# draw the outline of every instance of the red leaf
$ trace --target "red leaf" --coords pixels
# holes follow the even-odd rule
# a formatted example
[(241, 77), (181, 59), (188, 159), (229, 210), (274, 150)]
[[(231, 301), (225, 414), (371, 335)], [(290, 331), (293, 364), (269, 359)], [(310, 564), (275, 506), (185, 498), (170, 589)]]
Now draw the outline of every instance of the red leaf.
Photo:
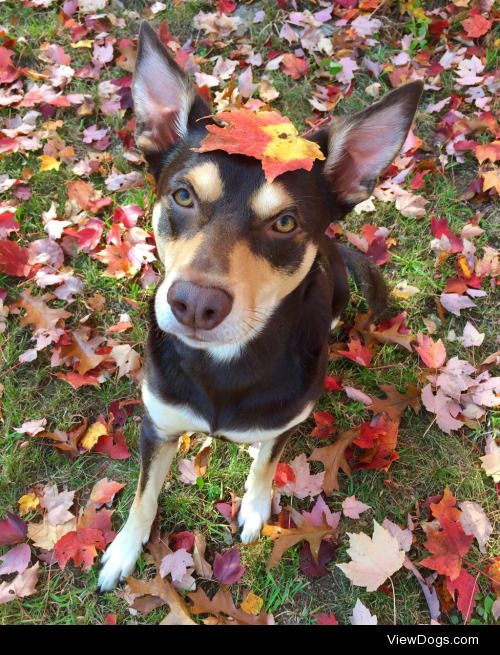
[(468, 18), (462, 21), (461, 23), (469, 38), (479, 38), (489, 32), (494, 21), (484, 18), (481, 14), (471, 11)]
[(462, 569), (459, 576), (454, 581), (447, 577), (446, 581), (447, 589), (454, 599), (457, 591), (458, 591), (458, 599), (457, 606), (463, 617), (465, 623), (469, 620), (476, 604), (475, 595), (480, 591), (475, 578), (469, 573), (466, 570)]
[(351, 337), (348, 343), (348, 351), (337, 351), (337, 353), (350, 359), (360, 365), (366, 367), (371, 364), (372, 354), (370, 350), (362, 344), (359, 339)]
[(98, 452), (107, 455), (112, 459), (117, 460), (124, 460), (131, 456), (131, 454), (127, 446), (123, 433), (119, 429), (112, 434), (101, 436), (98, 442), (94, 447), (94, 452)]
[(324, 383), (323, 387), (325, 391), (342, 391), (342, 380), (340, 376), (330, 376), (326, 375), (324, 379)]
[(232, 548), (221, 555), (216, 553), (213, 568), (214, 575), (221, 584), (233, 584), (241, 579), (246, 570), (240, 563), (240, 553), (238, 548)]
[(329, 572), (326, 566), (333, 558), (337, 549), (337, 545), (330, 541), (321, 541), (318, 556), (318, 563), (314, 560), (309, 543), (305, 542), (299, 551), (300, 563), (300, 567), (303, 573), (312, 577), (321, 577), (329, 574)]
[(461, 524), (444, 518), (441, 521), (442, 530), (436, 530), (430, 525), (425, 526), (428, 538), (424, 546), (433, 554), (421, 561), (420, 564), (447, 576), (453, 581), (459, 577), (461, 570), (463, 556), (467, 553), (471, 546), (473, 539), (473, 535), (466, 535)]
[(116, 625), (117, 623), (117, 618), (116, 614), (110, 613), (108, 613), (105, 617), (105, 624), (108, 625)]
[(274, 479), (275, 484), (279, 488), (283, 487), (289, 483), (295, 482), (296, 478), (295, 473), (293, 469), (289, 464), (283, 463), (279, 463), (277, 467)]
[(418, 346), (415, 346), (415, 349), (418, 353), (426, 366), (430, 368), (439, 368), (445, 364), (447, 352), (441, 339), (435, 342), (427, 335), (418, 334), (417, 336)]
[(227, 15), (233, 13), (236, 8), (237, 4), (234, 0), (217, 0), (216, 6), (217, 10)]
[(388, 470), (391, 464), (399, 458), (399, 454), (395, 451), (397, 444), (397, 439), (399, 427), (399, 420), (392, 421), (385, 413), (371, 420), (371, 423), (363, 423), (360, 427), (360, 437), (353, 442), (362, 448), (367, 450), (359, 456), (357, 464), (353, 468), (357, 470), (361, 469), (366, 470)]
[(176, 551), (179, 549), (184, 549), (189, 552), (191, 552), (193, 548), (195, 541), (195, 535), (188, 531), (183, 531), (170, 535), (169, 540), (171, 544), (172, 550)]
[(461, 515), (461, 511), (455, 507), (456, 503), (456, 499), (453, 495), (448, 486), (447, 486), (444, 491), (443, 495), (438, 503), (431, 503), (430, 508), (434, 517), (438, 520), (441, 525), (443, 519), (450, 521), (458, 521)]
[(83, 530), (70, 532), (65, 535), (55, 544), (54, 553), (56, 559), (62, 569), (64, 569), (69, 560), (72, 559), (77, 567), (81, 565), (83, 570), (88, 570), (92, 565), (97, 554), (97, 549), (104, 550), (105, 546), (105, 542), (102, 531), (90, 528), (84, 528)]
[(317, 625), (340, 625), (336, 619), (335, 615), (332, 613), (326, 614), (328, 613), (320, 613), (312, 615), (312, 616), (317, 619)]
[(19, 517), (9, 512), (6, 519), (0, 521), (0, 546), (16, 544), (23, 541), (26, 537), (27, 531), (27, 524)]
[(90, 499), (94, 504), (98, 506), (112, 502), (116, 493), (123, 488), (125, 485), (112, 480), (108, 480), (108, 478), (103, 478), (96, 483), (93, 488), (90, 495)]
[(283, 73), (291, 76), (293, 80), (297, 80), (301, 77), (307, 73), (309, 66), (307, 60), (304, 58), (297, 57), (290, 53), (288, 53), (283, 56), (282, 65), (282, 69)]
[(29, 274), (31, 267), (28, 263), (29, 255), (28, 249), (22, 248), (16, 243), (12, 241), (4, 239), (0, 239), (0, 272), (6, 273), (13, 276), (26, 276)]
[(328, 412), (319, 411), (313, 413), (313, 417), (317, 426), (312, 430), (310, 437), (315, 437), (321, 439), (327, 438), (334, 433), (334, 426), (335, 420), (333, 416)]

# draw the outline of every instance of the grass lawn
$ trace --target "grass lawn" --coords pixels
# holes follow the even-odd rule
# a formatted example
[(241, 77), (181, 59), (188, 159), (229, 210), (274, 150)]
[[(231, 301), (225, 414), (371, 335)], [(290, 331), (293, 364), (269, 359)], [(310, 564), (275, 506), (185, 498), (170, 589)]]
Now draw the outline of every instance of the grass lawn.
[[(37, 485), (50, 483), (76, 491), (75, 500), (82, 507), (96, 481), (104, 476), (127, 484), (114, 506), (113, 524), (117, 529), (127, 517), (139, 473), (138, 441), (140, 405), (123, 426), (132, 457), (122, 462), (91, 452), (71, 461), (46, 442), (17, 432), (15, 428), (28, 420), (46, 417), (48, 430), (66, 430), (83, 417), (93, 423), (116, 400), (140, 398), (137, 383), (115, 373), (100, 385), (74, 388), (56, 376), (49, 349), (41, 350), (35, 362), (19, 363), (19, 356), (31, 347), (32, 328), (20, 326), (19, 317), (10, 312), (7, 331), (0, 335), (0, 381), (3, 386), (3, 424), (0, 453), (0, 519), (9, 511), (18, 513), (18, 499)], [(451, 159), (442, 174), (430, 173), (421, 192), (430, 201), (424, 218), (404, 217), (392, 203), (377, 202), (376, 214), (348, 215), (343, 230), (358, 233), (364, 222), (387, 228), (396, 242), (391, 249), (392, 259), (382, 268), (390, 287), (405, 279), (420, 290), (407, 300), (393, 300), (394, 312), (408, 311), (408, 326), (413, 334), (427, 332), (425, 320), (434, 320), (438, 328), (432, 337), (444, 339), (449, 357), (456, 355), (478, 364), (497, 349), (498, 302), (492, 288), (459, 318), (447, 313), (444, 325), (439, 319), (435, 301), (456, 269), (453, 256), (437, 268), (431, 247), (430, 216), (447, 217), (450, 229), (456, 233), (480, 211), (483, 234), (474, 241), (478, 248), (498, 245), (499, 215), (493, 199), (466, 200), (467, 186), (477, 173), (477, 160), (467, 151), (464, 164)], [(418, 520), (425, 500), (449, 487), (460, 502), (470, 500), (480, 504), (495, 526), (489, 545), (489, 557), (500, 556), (498, 499), (493, 481), (479, 466), (487, 434), (498, 434), (500, 418), (492, 411), (477, 429), (462, 429), (448, 436), (432, 422), (432, 415), (422, 409), (418, 415), (408, 410), (402, 420), (398, 440), (399, 458), (388, 471), (356, 471), (348, 478), (341, 474), (341, 489), (326, 500), (333, 511), (339, 511), (344, 498), (353, 495), (373, 508), (356, 521), (342, 518), (335, 562), (347, 562), (348, 532), (372, 532), (373, 520), (405, 523), (409, 513)], [(275, 570), (265, 570), (273, 544), (264, 538), (256, 545), (241, 547), (242, 564), (247, 570), (241, 581), (230, 588), (236, 600), (248, 589), (264, 599), (264, 607), (281, 624), (315, 623), (313, 613), (334, 612), (338, 622), (346, 624), (358, 597), (383, 624), (393, 623), (393, 599), (390, 593), (369, 593), (351, 583), (332, 563), (327, 576), (312, 579), (300, 571), (298, 549), (289, 550)], [(94, 123), (110, 129), (111, 143), (107, 151), (120, 171), (145, 170), (126, 161), (117, 133), (132, 115), (79, 115), (70, 107), (57, 109), (49, 120), (62, 120), (56, 134), (75, 151), (74, 163), (49, 171), (40, 171), (39, 151), (9, 154), (0, 159), (0, 175), (28, 180), (33, 195), (19, 204), (20, 243), (25, 244), (46, 237), (41, 216), (54, 201), (59, 216), (64, 216), (68, 182), (76, 178), (71, 169), (92, 147), (82, 142), (83, 130)], [(43, 564), (36, 594), (0, 606), (1, 624), (102, 624), (107, 614), (116, 614), (118, 623), (157, 624), (166, 615), (163, 607), (146, 615), (131, 613), (120, 591), (96, 595), (98, 565), (86, 573), (69, 564), (65, 570)], [(199, 531), (206, 537), (209, 555), (239, 543), (214, 505), (219, 500), (228, 500), (230, 491), (241, 497), (251, 459), (245, 447), (216, 441), (213, 446), (208, 472), (198, 487), (180, 483), (175, 463), (160, 498), (162, 532)], [(153, 288), (143, 289), (137, 277), (119, 279), (103, 275), (104, 265), (82, 252), (70, 261), (75, 274), (84, 284), (83, 292), (68, 306), (73, 315), (67, 322), (73, 329), (91, 312), (90, 323), (101, 335), (119, 320), (120, 313), (129, 313), (133, 328), (113, 337), (142, 353), (147, 327), (147, 304)], [(40, 58), (41, 41), (60, 44), (72, 56), (72, 68), (87, 65), (91, 48), (70, 48), (69, 32), (62, 29), (58, 17), (59, 1), (44, 11), (7, 0), (0, 5), (0, 22), (16, 42), (16, 64), (40, 72), (46, 65)], [(416, 355), (391, 344), (379, 348), (370, 368), (362, 368), (344, 357), (330, 363), (330, 373), (342, 376), (343, 382), (370, 395), (381, 396), (380, 384), (391, 384), (404, 391), (409, 383), (423, 386), (422, 363)], [(311, 59), (309, 74), (295, 82), (281, 72), (270, 73), (280, 97), (272, 104), (303, 129), (312, 110), (308, 100), (314, 87), (313, 76), (319, 61)], [(220, 53), (204, 43), (201, 33), (192, 26), (193, 15), (212, 5), (195, 0), (182, 3), (166, 2), (167, 8), (153, 18), (154, 25), (165, 19), (181, 44), (190, 37), (198, 54), (207, 57)], [(419, 584), (404, 568), (394, 575), (397, 622), (403, 624), (429, 623), (428, 610)], [(334, 415), (339, 429), (347, 429), (371, 418), (364, 405), (348, 399), (344, 393), (324, 393), (317, 407)], [(286, 46), (277, 36), (284, 13), (273, 3), (259, 3), (266, 11), (265, 25), (252, 25), (247, 37), (257, 52)], [(379, 11), (388, 28), (364, 54), (381, 63), (399, 52), (403, 26), (397, 26), (395, 10), (388, 7)], [(439, 115), (425, 113), (424, 107), (450, 94), (444, 84), (440, 91), (427, 91), (416, 118), (416, 132), (429, 147), (429, 158), (441, 153), (432, 138)], [(364, 90), (374, 80), (362, 69), (356, 72), (353, 94), (340, 100), (335, 112), (346, 115), (374, 101)], [(150, 184), (116, 193), (114, 197), (120, 205), (137, 204), (146, 211), (139, 225), (149, 230), (153, 192)], [(103, 67), (98, 80), (74, 78), (64, 93), (86, 93), (98, 104), (97, 84), (128, 73), (112, 64)], [(312, 451), (318, 442), (309, 436), (314, 423), (306, 420), (286, 449), (282, 462)], [(467, 320), (487, 336), (480, 347), (466, 349), (449, 338), (450, 329), (461, 335)], [(0, 289), (7, 289), (9, 305), (28, 287), (36, 295), (44, 293), (30, 281), (0, 274)], [(120, 39), (136, 37), (140, 17), (114, 7), (111, 11), (125, 22), (114, 34)], [(355, 286), (344, 321), (348, 325), (366, 306)], [(85, 302), (97, 293), (106, 299), (103, 310), (94, 313)], [(486, 580), (480, 577), (479, 609), (492, 592)], [(489, 71), (497, 65), (493, 38), (486, 43)], [(427, 556), (422, 539), (413, 546), (412, 559), (415, 563)], [(89, 176), (93, 185), (108, 195), (101, 172)], [(469, 558), (480, 567), (487, 558), (474, 545)], [(142, 557), (135, 577), (149, 576), (151, 568)], [(464, 622), (455, 608), (443, 617), (443, 622)], [(0, 119), (12, 118), (19, 110), (9, 106), (0, 110)], [(332, 341), (345, 341), (346, 333), (342, 325), (332, 334)], [(494, 620), (475, 611), (472, 621), (488, 623)], [(212, 581), (200, 584), (210, 594), (218, 585)], [(299, 509), (310, 508), (311, 502), (292, 500)], [(386, 75), (381, 76), (382, 87), (391, 88)], [(205, 438), (198, 435), (192, 455)], [(144, 2), (126, 3), (139, 11)], [(104, 215), (107, 225), (111, 225), (110, 211)], [(313, 472), (322, 470), (321, 464), (313, 463)], [(66, 302), (58, 301), (52, 305), (66, 308)], [(202, 70), (210, 73), (212, 64), (207, 63)], [(235, 45), (221, 51), (226, 57)]]

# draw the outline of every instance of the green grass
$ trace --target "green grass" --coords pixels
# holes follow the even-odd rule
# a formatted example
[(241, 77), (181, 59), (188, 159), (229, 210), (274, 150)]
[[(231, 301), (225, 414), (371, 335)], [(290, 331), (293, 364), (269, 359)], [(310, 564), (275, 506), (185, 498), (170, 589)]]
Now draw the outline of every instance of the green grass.
[[(92, 422), (115, 400), (139, 397), (139, 388), (127, 378), (118, 380), (114, 375), (103, 385), (76, 390), (55, 377), (48, 354), (43, 350), (35, 362), (19, 365), (18, 356), (30, 347), (31, 329), (20, 327), (17, 317), (11, 316), (8, 333), (0, 334), (0, 364), (3, 393), (3, 428), (0, 443), (0, 515), (17, 510), (17, 499), (36, 484), (54, 483), (77, 492), (78, 503), (83, 506), (96, 480), (105, 475), (127, 485), (115, 504), (114, 525), (122, 526), (133, 499), (139, 471), (137, 419), (130, 417), (123, 428), (133, 457), (125, 461), (114, 461), (92, 452), (71, 462), (51, 446), (15, 431), (25, 420), (47, 417), (48, 429), (67, 429), (85, 416)], [(339, 510), (344, 499), (352, 494), (373, 508), (357, 521), (342, 519), (336, 562), (347, 562), (348, 532), (372, 531), (373, 519), (406, 523), (408, 513), (421, 517), (422, 501), (449, 486), (460, 500), (474, 500), (498, 521), (495, 490), (479, 466), (486, 431), (499, 430), (500, 419), (492, 415), (480, 428), (448, 436), (431, 424), (431, 416), (422, 410), (418, 416), (408, 410), (401, 424), (398, 449), (400, 456), (388, 473), (381, 471), (355, 471), (350, 478), (341, 475), (341, 492), (335, 492), (327, 501), (334, 512)], [(436, 336), (446, 338), (450, 328), (460, 333), (466, 320), (449, 316), (442, 326), (436, 314), (435, 298), (454, 271), (452, 258), (437, 269), (430, 248), (429, 216), (447, 217), (451, 229), (457, 231), (476, 214), (477, 206), (460, 198), (478, 165), (468, 153), (465, 165), (449, 164), (444, 175), (428, 175), (423, 192), (430, 202), (426, 219), (404, 218), (392, 205), (378, 202), (376, 214), (349, 215), (344, 228), (355, 232), (367, 221), (388, 228), (397, 241), (385, 273), (390, 287), (404, 279), (421, 290), (409, 300), (393, 302), (395, 311), (407, 310), (412, 332), (424, 332), (423, 318), (432, 318), (437, 324)], [(358, 597), (383, 624), (393, 622), (393, 599), (383, 592), (367, 593), (351, 584), (332, 563), (329, 576), (315, 580), (300, 573), (298, 549), (288, 551), (276, 569), (265, 570), (273, 545), (264, 539), (255, 545), (241, 547), (242, 564), (248, 569), (242, 581), (230, 588), (235, 600), (248, 588), (264, 599), (266, 611), (273, 613), (278, 623), (315, 623), (310, 614), (333, 611), (340, 622), (346, 624)], [(207, 539), (207, 559), (238, 542), (214, 505), (219, 499), (228, 500), (230, 490), (241, 497), (251, 459), (243, 446), (214, 441), (209, 469), (201, 487), (184, 485), (178, 478), (175, 463), (160, 498), (162, 531), (200, 530)], [(97, 565), (87, 574), (69, 565), (64, 571), (43, 566), (36, 596), (0, 606), (0, 624), (102, 624), (107, 613), (115, 613), (119, 623), (158, 624), (165, 614), (164, 607), (146, 616), (131, 614), (119, 592), (96, 595)], [(119, 281), (102, 275), (103, 265), (82, 253), (73, 260), (74, 273), (85, 282), (84, 294), (68, 307), (73, 316), (68, 323), (74, 328), (89, 311), (82, 300), (97, 292), (106, 296), (106, 308), (93, 318), (102, 334), (125, 311), (131, 316), (135, 328), (115, 338), (134, 343), (141, 353), (147, 327), (147, 302), (150, 295), (134, 280)], [(39, 173), (38, 153), (0, 158), (0, 171), (19, 178), (26, 166), (36, 171), (30, 181), (34, 196), (21, 205), (18, 216), (24, 243), (45, 236), (40, 214), (54, 201), (61, 216), (64, 212), (66, 183), (72, 178), (71, 167), (63, 164), (58, 172)], [(22, 65), (43, 69), (37, 57), (41, 40), (61, 43), (71, 55), (75, 68), (87, 62), (88, 52), (69, 48), (69, 40), (56, 21), (56, 10), (35, 11), (18, 3), (7, 3), (0, 8), (0, 21), (19, 42)], [(344, 359), (330, 364), (331, 372), (342, 376), (345, 383), (377, 396), (380, 383), (391, 383), (403, 391), (409, 383), (419, 384), (421, 371), (417, 357), (389, 344), (379, 349), (372, 369), (363, 369)], [(281, 96), (274, 105), (289, 116), (300, 130), (311, 112), (308, 100), (317, 81), (312, 75), (290, 84), (290, 78), (278, 72), (271, 76)], [(428, 623), (428, 611), (418, 583), (404, 568), (394, 575), (397, 623)], [(486, 337), (484, 345), (470, 353), (447, 341), (448, 353), (473, 358), (476, 364), (495, 349), (495, 329), (499, 311), (490, 294), (466, 315)], [(198, 37), (191, 20), (200, 9), (210, 10), (207, 3), (192, 1), (169, 7), (155, 18), (155, 23), (165, 18), (180, 42)], [(317, 406), (334, 414), (341, 430), (370, 418), (364, 406), (338, 394), (323, 394)], [(266, 8), (266, 27), (252, 25), (251, 38), (256, 51), (263, 51), (269, 37), (274, 48), (284, 47), (277, 35), (284, 15), (272, 2)], [(85, 153), (80, 140), (84, 129), (95, 122), (95, 116), (81, 118), (59, 109), (53, 118), (65, 121), (58, 134), (69, 144), (74, 143), (79, 157)], [(372, 79), (359, 70), (354, 94), (338, 103), (338, 114), (353, 113), (373, 101), (363, 90)], [(310, 453), (317, 443), (309, 437), (312, 421), (305, 422), (287, 447), (283, 458), (286, 462), (302, 452)], [(151, 188), (129, 190), (118, 195), (120, 204), (136, 203), (148, 210), (152, 201)], [(498, 218), (488, 205), (480, 223), (485, 231), (475, 245), (493, 244)], [(437, 117), (420, 110), (417, 116), (417, 133), (430, 145)], [(392, 41), (369, 48), (366, 55), (382, 63), (397, 53)], [(0, 288), (8, 289), (10, 303), (29, 285), (0, 274)], [(75, 79), (68, 89), (96, 97), (96, 82)], [(344, 319), (352, 321), (356, 313), (367, 308), (356, 288)], [(97, 124), (117, 131), (129, 117), (98, 115)], [(129, 170), (117, 141), (109, 148), (119, 169)], [(450, 94), (452, 80), (445, 73), (443, 93), (426, 96), (426, 103)], [(135, 35), (138, 23), (129, 17), (119, 38)], [(421, 536), (412, 551), (413, 562), (425, 557)], [(135, 575), (150, 575), (151, 567), (143, 555)], [(126, 72), (111, 67), (104, 70), (101, 79), (122, 75)], [(487, 53), (488, 68), (494, 67), (496, 55), (491, 47)], [(483, 578), (480, 582), (483, 602), (490, 592)], [(206, 47), (202, 55), (208, 59), (219, 53)], [(139, 309), (133, 310), (124, 298), (139, 301)], [(208, 592), (215, 592), (216, 583), (201, 583)], [(485, 557), (473, 551), (472, 560), (480, 563)], [(309, 507), (308, 501), (294, 501), (294, 507)], [(500, 554), (498, 541), (492, 544), (491, 554)], [(402, 30), (411, 31), (411, 21), (405, 18)], [(11, 117), (16, 111), (7, 107), (1, 115)], [(341, 327), (334, 335), (336, 341), (344, 334)], [(487, 622), (492, 618), (475, 616), (475, 620)], [(141, 225), (151, 228), (148, 215)], [(461, 620), (455, 610), (449, 620)], [(97, 186), (101, 178), (95, 175), (92, 180)], [(228, 57), (231, 47), (221, 53)], [(322, 470), (316, 462), (313, 471)]]

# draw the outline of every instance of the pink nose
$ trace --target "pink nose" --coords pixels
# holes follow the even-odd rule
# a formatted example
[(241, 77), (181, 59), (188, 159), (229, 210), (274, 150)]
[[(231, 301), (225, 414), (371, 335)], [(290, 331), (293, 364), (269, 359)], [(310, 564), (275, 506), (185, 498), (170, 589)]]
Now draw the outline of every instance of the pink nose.
[(204, 287), (185, 281), (180, 280), (171, 285), (167, 294), (167, 300), (175, 317), (181, 324), (195, 329), (210, 330), (219, 325), (231, 311), (233, 300), (232, 296), (223, 289), (215, 287)]

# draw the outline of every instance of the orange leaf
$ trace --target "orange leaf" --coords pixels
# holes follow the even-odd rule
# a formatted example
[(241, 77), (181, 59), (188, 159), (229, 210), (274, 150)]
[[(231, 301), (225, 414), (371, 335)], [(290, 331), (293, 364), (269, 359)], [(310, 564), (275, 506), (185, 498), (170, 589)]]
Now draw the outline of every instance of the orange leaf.
[(453, 581), (459, 577), (461, 570), (463, 556), (467, 553), (471, 546), (474, 537), (471, 535), (466, 535), (461, 524), (444, 518), (441, 521), (442, 530), (436, 530), (430, 525), (423, 526), (426, 531), (428, 538), (424, 546), (433, 554), (420, 562), (421, 565), (434, 570), (441, 574), (446, 575)]

